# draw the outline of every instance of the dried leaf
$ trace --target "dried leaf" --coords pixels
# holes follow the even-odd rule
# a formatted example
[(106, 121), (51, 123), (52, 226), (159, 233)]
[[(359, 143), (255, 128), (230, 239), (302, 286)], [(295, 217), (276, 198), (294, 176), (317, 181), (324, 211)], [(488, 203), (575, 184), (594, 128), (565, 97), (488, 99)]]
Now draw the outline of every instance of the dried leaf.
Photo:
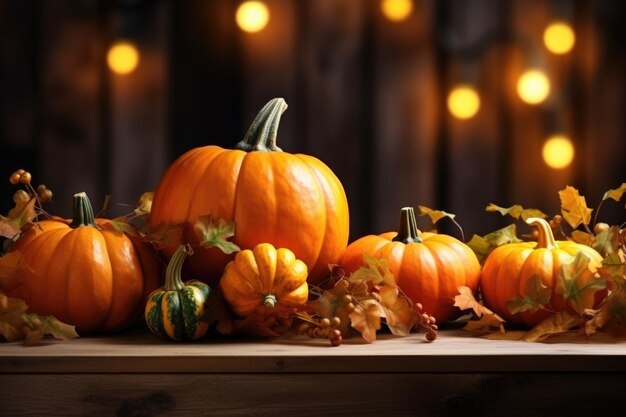
[(113, 219), (102, 227), (106, 228), (110, 227), (117, 232), (124, 233), (130, 236), (139, 236), (137, 229), (133, 225), (129, 223), (127, 217), (120, 217)]
[(493, 314), (484, 314), (477, 320), (469, 320), (463, 329), (477, 335), (482, 335), (496, 333), (505, 334), (504, 321), (499, 315)]
[(181, 223), (182, 224), (162, 224), (157, 229), (152, 231), (145, 236), (145, 240), (153, 243), (158, 248), (165, 246), (170, 246), (177, 247), (183, 243), (182, 238), (185, 225)]
[(454, 297), (454, 306), (458, 307), (461, 311), (472, 309), (476, 316), (480, 317), (484, 314), (494, 314), (491, 310), (487, 308), (478, 301), (476, 300), (472, 291), (469, 287), (465, 286), (458, 287), (459, 294)]
[(619, 229), (617, 226), (612, 226), (607, 229), (603, 231), (596, 235), (594, 243), (591, 246), (597, 251), (604, 256), (607, 256), (611, 254), (617, 254), (619, 250), (620, 246), (620, 242)]
[(357, 305), (354, 311), (349, 315), (352, 327), (362, 335), (363, 339), (370, 343), (376, 340), (376, 332), (381, 328), (381, 319), (378, 307), (376, 303), (366, 303)]
[(559, 191), (559, 195), (561, 203), (561, 212), (564, 218), (570, 226), (574, 229), (581, 225), (589, 225), (591, 219), (591, 215), (593, 210), (587, 207), (587, 204), (584, 196), (580, 196), (579, 191), (571, 186), (567, 186), (564, 190)]
[(571, 235), (572, 240), (577, 243), (585, 245), (592, 247), (594, 244), (595, 240), (593, 236), (586, 232), (579, 230), (574, 230)]
[(534, 274), (525, 282), (525, 295), (520, 294), (512, 300), (507, 302), (507, 308), (511, 314), (515, 314), (526, 311), (534, 312), (540, 309), (550, 301), (552, 291), (543, 284), (539, 275)]
[(200, 216), (194, 225), (194, 231), (200, 240), (200, 244), (206, 248), (216, 247), (226, 254), (230, 254), (242, 250), (235, 244), (227, 240), (229, 238), (234, 236), (235, 232), (235, 223), (224, 219), (219, 219), (215, 220), (210, 214), (206, 216)]
[(436, 223), (440, 220), (447, 217), (453, 219), (457, 216), (454, 214), (448, 213), (444, 211), (434, 210), (428, 207), (419, 205), (418, 208), (419, 212), (418, 215), (423, 216), (425, 215), (429, 217), (432, 223)]
[(379, 292), (380, 300), (379, 304), (380, 312), (380, 316), (385, 319), (385, 323), (393, 335), (400, 336), (407, 336), (414, 324), (413, 310), (411, 301), (399, 292), (397, 286), (383, 285)]
[(488, 240), (478, 235), (474, 234), (471, 239), (467, 242), (467, 246), (469, 246), (475, 254), (482, 265), (484, 260), (489, 254), (493, 249), (493, 247)]
[(154, 192), (144, 192), (140, 197), (137, 205), (134, 211), (135, 215), (139, 217), (148, 216), (150, 215), (151, 211), (152, 204), (154, 196)]
[(525, 221), (529, 218), (536, 217), (545, 218), (548, 216), (537, 209), (525, 209), (520, 205), (515, 205), (506, 208), (498, 206), (492, 203), (491, 203), (484, 209), (488, 212), (498, 212), (502, 215), (509, 215), (516, 219), (520, 218)]
[(47, 334), (57, 339), (66, 341), (80, 336), (76, 332), (75, 326), (66, 324), (60, 321), (53, 316), (41, 316), (34, 314), (28, 314), (24, 316), (24, 321), (33, 329), (27, 333), (25, 338), (24, 345), (27, 346), (37, 345)]
[(527, 332), (522, 339), (523, 340), (529, 342), (538, 342), (543, 341), (549, 337), (558, 334), (565, 333), (576, 327), (577, 327), (584, 323), (584, 319), (580, 316), (571, 314), (566, 312), (559, 312), (551, 315)]
[(15, 222), (18, 226), (20, 228), (31, 221), (36, 217), (35, 205), (36, 201), (36, 197), (31, 197), (28, 201), (23, 201), (19, 200), (16, 204), (14, 208), (10, 210), (7, 217)]
[(619, 253), (614, 253), (607, 256), (602, 262), (602, 266), (598, 270), (601, 276), (608, 280), (614, 281), (621, 278), (626, 277), (626, 262), (620, 257)]
[(13, 220), (7, 217), (0, 215), (0, 237), (11, 238), (20, 232), (20, 226)]
[(583, 314), (586, 307), (594, 305), (595, 293), (607, 287), (605, 280), (596, 276), (595, 272), (590, 269), (590, 258), (580, 251), (569, 263), (561, 265), (559, 277), (556, 289), (557, 293), (561, 294), (571, 307), (579, 314)]
[(499, 229), (484, 236), (484, 237), (494, 248), (510, 243), (518, 243), (523, 241), (517, 237), (517, 228), (515, 224), (511, 224), (503, 228)]
[(621, 199), (623, 195), (626, 191), (626, 183), (622, 183), (621, 186), (616, 189), (611, 189), (607, 191), (604, 195), (602, 199), (603, 201), (609, 198), (614, 199), (617, 203)]
[(353, 282), (360, 281), (371, 282), (373, 285), (384, 284), (396, 285), (395, 278), (391, 272), (387, 263), (384, 259), (377, 259), (366, 253), (363, 254), (364, 265), (350, 275), (349, 280)]

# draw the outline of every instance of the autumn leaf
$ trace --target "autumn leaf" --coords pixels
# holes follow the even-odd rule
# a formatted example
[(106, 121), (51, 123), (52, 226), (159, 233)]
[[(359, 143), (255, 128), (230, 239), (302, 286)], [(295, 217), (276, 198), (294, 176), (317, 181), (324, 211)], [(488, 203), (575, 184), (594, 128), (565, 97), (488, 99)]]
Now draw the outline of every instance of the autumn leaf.
[(493, 314), (484, 314), (477, 320), (469, 320), (466, 324), (463, 329), (469, 332), (473, 333), (477, 335), (481, 335), (494, 333), (499, 333), (503, 334), (506, 333), (504, 326), (504, 321), (499, 315)]
[(235, 223), (224, 219), (219, 219), (215, 220), (210, 214), (206, 216), (200, 216), (194, 225), (194, 230), (200, 241), (201, 246), (207, 248), (216, 247), (226, 254), (230, 254), (242, 250), (235, 244), (227, 240), (229, 238), (234, 236), (235, 232)]
[(492, 203), (491, 203), (484, 209), (488, 212), (498, 212), (502, 215), (509, 215), (516, 219), (520, 218), (525, 221), (529, 218), (536, 217), (545, 218), (548, 216), (537, 209), (526, 209), (519, 205), (514, 205), (510, 207), (501, 207)]
[(626, 183), (622, 183), (621, 186), (616, 189), (611, 189), (607, 191), (604, 195), (602, 199), (603, 201), (610, 198), (618, 202), (626, 191)]
[(0, 215), (0, 237), (11, 238), (20, 232), (20, 226), (13, 220), (7, 217)]
[(151, 212), (151, 209), (154, 196), (154, 192), (144, 192), (140, 197), (137, 205), (134, 211), (135, 215), (139, 217), (149, 216)]
[(138, 236), (139, 234), (137, 230), (133, 225), (129, 223), (127, 217), (119, 217), (114, 219), (113, 219), (105, 224), (103, 228), (108, 228), (109, 226), (115, 231), (126, 234), (130, 236)]
[(492, 246), (497, 247), (501, 246), (505, 244), (522, 242), (522, 240), (517, 237), (517, 228), (515, 224), (511, 224), (507, 226), (490, 233), (484, 236), (484, 237)]
[(476, 300), (472, 291), (469, 287), (465, 286), (458, 287), (459, 294), (454, 297), (454, 306), (458, 308), (463, 311), (471, 309), (477, 315), (475, 316), (481, 317), (485, 313), (489, 314), (493, 312), (484, 306)]
[(467, 242), (467, 246), (472, 250), (477, 257), (480, 263), (482, 264), (484, 260), (489, 254), (493, 249), (493, 247), (488, 240), (478, 235), (474, 234), (471, 239)]
[(572, 240), (577, 243), (585, 245), (592, 247), (594, 244), (595, 240), (593, 236), (586, 232), (584, 232), (580, 230), (573, 230), (571, 236)]
[(595, 271), (590, 270), (590, 258), (580, 251), (570, 263), (562, 264), (556, 289), (557, 293), (562, 295), (567, 302), (577, 313), (582, 314), (587, 306), (593, 305), (596, 292), (607, 287), (605, 280), (596, 276)]
[(36, 197), (32, 196), (29, 200), (24, 201), (20, 200), (16, 203), (15, 207), (9, 211), (7, 217), (15, 222), (20, 228), (31, 221), (36, 217), (35, 205), (36, 201)]
[(378, 308), (376, 303), (366, 303), (362, 304), (358, 304), (353, 312), (349, 314), (351, 326), (361, 334), (364, 340), (370, 343), (376, 340), (376, 333), (381, 327), (381, 319)]
[(185, 225), (181, 223), (177, 224), (162, 224), (154, 230), (149, 232), (145, 237), (145, 240), (155, 244), (156, 248), (163, 246), (178, 246), (183, 243), (182, 238)]
[(587, 207), (587, 204), (584, 196), (580, 196), (579, 191), (571, 186), (567, 186), (566, 188), (558, 192), (561, 203), (561, 212), (564, 218), (570, 226), (574, 229), (581, 225), (588, 225), (591, 220), (591, 215), (593, 210)]
[(576, 327), (577, 327), (584, 323), (584, 319), (580, 316), (571, 314), (566, 312), (559, 312), (551, 315), (528, 331), (521, 340), (529, 342), (538, 342), (543, 341), (549, 337), (558, 334), (565, 333)]
[(552, 291), (543, 284), (539, 275), (534, 274), (525, 282), (525, 295), (518, 294), (514, 299), (507, 302), (507, 308), (511, 314), (515, 314), (526, 311), (534, 312), (540, 309), (550, 301)]
[(33, 345), (41, 341), (44, 336), (49, 335), (59, 339), (66, 340), (73, 338), (78, 337), (75, 331), (75, 327), (63, 323), (51, 316), (42, 316), (27, 313), (28, 306), (23, 300), (6, 296), (0, 292), (0, 335), (9, 342), (24, 340), (24, 344), (27, 346)]
[(602, 231), (596, 235), (594, 242), (591, 246), (597, 251), (604, 256), (618, 253), (620, 247), (620, 243), (619, 228), (616, 226), (612, 226), (607, 229)]
[(607, 256), (602, 262), (602, 266), (598, 270), (601, 276), (609, 280), (615, 281), (615, 278), (622, 279), (626, 276), (626, 262), (624, 262), (618, 253), (614, 253)]
[(387, 263), (384, 259), (377, 259), (367, 253), (363, 253), (363, 265), (349, 276), (349, 281), (355, 282), (361, 280), (366, 282), (370, 282), (374, 285), (383, 284), (388, 284), (395, 285), (396, 283), (395, 278), (391, 272)]
[(383, 285), (379, 292), (380, 301), (379, 302), (379, 315), (385, 319), (385, 323), (393, 335), (400, 336), (407, 336), (414, 324), (414, 319), (413, 315), (412, 302), (407, 298), (401, 294), (397, 286), (387, 285)]
[(419, 205), (418, 208), (419, 212), (418, 215), (423, 216), (425, 215), (429, 217), (432, 223), (436, 223), (440, 220), (447, 217), (448, 218), (453, 219), (457, 216), (454, 214), (448, 213), (444, 211), (439, 210), (435, 210), (428, 207)]

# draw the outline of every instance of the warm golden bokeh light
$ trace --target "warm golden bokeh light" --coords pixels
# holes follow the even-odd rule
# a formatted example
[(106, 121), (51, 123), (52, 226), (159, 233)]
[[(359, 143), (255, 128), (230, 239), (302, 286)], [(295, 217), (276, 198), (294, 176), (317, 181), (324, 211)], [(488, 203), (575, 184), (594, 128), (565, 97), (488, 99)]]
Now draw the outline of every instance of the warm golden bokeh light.
[(253, 33), (261, 31), (267, 24), (269, 20), (269, 10), (265, 3), (261, 1), (246, 1), (240, 4), (236, 12), (236, 22), (241, 29), (247, 32)]
[(380, 4), (383, 15), (388, 19), (392, 21), (400, 21), (404, 20), (412, 13), (413, 7), (413, 0), (381, 0)]
[(571, 26), (565, 22), (553, 22), (545, 29), (543, 37), (544, 43), (547, 49), (554, 54), (565, 54), (571, 51), (575, 43), (575, 35)]
[(529, 104), (538, 104), (544, 101), (548, 96), (550, 92), (550, 82), (546, 74), (542, 71), (534, 69), (531, 69), (522, 74), (517, 83), (517, 90), (520, 97), (523, 101)]
[(563, 169), (570, 165), (574, 157), (574, 148), (570, 139), (562, 135), (554, 135), (547, 139), (543, 146), (542, 155), (545, 163), (550, 167), (556, 169)]
[(115, 73), (122, 75), (128, 74), (135, 70), (139, 62), (139, 52), (136, 46), (132, 43), (128, 41), (118, 41), (111, 46), (107, 54), (107, 62), (110, 69)]
[(466, 85), (458, 85), (452, 89), (448, 96), (447, 103), (450, 113), (457, 118), (465, 120), (473, 117), (478, 111), (480, 107), (480, 96), (474, 87)]

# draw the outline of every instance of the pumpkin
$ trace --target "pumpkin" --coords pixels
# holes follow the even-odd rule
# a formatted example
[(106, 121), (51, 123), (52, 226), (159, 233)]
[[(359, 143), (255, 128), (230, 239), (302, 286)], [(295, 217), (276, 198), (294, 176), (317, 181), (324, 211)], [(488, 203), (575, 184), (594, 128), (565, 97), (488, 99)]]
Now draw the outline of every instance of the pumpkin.
[(17, 286), (8, 290), (8, 295), (23, 299), (29, 306), (29, 311), (44, 315), (53, 315), (59, 320), (76, 326), (80, 333), (120, 331), (140, 318), (148, 294), (160, 285), (160, 269), (159, 262), (151, 246), (137, 238), (115, 230), (110, 220), (95, 217), (86, 193), (74, 194), (72, 221), (56, 218), (40, 221), (25, 231), (11, 247), (10, 252), (19, 252), (24, 266)]
[(443, 234), (420, 232), (417, 228), (415, 215), (413, 207), (406, 207), (401, 209), (398, 232), (389, 232), (378, 235), (371, 235), (360, 238), (348, 246), (339, 264), (346, 274), (352, 273), (364, 265), (363, 255), (367, 254), (376, 258), (385, 260), (394, 276), (399, 287), (412, 301), (421, 303), (424, 311), (434, 316), (438, 323), (442, 323), (459, 315), (458, 311), (453, 305), (453, 299), (458, 293), (458, 286), (466, 286), (476, 292), (480, 275), (480, 265), (474, 253), (467, 245), (451, 236)]
[[(287, 106), (282, 98), (272, 100), (260, 111), (243, 140), (230, 150), (215, 146), (206, 146), (190, 150), (172, 163), (161, 180), (155, 192), (151, 214), (151, 230), (155, 231), (176, 224), (184, 224), (183, 241), (191, 243), (195, 250), (199, 241), (192, 228), (199, 216), (210, 215), (214, 218), (234, 221), (236, 229), (233, 242), (243, 249), (250, 249), (263, 242), (271, 243), (277, 247), (288, 247), (308, 266), (310, 283), (317, 284), (329, 275), (329, 265), (337, 263), (348, 243), (349, 219), (347, 199), (341, 183), (329, 167), (313, 156), (283, 152), (276, 145), (277, 131), (281, 115)], [(232, 258), (216, 248), (197, 248), (195, 256), (191, 258), (185, 271), (202, 278), (211, 285), (216, 284), (225, 266)], [(167, 257), (171, 256), (173, 248), (168, 246), (163, 253)]]
[(150, 295), (145, 307), (144, 315), (148, 326), (152, 333), (162, 338), (183, 341), (195, 340), (205, 336), (209, 327), (208, 322), (201, 320), (208, 306), (208, 302), (212, 294), (210, 287), (201, 281), (197, 280), (190, 280), (183, 283), (181, 277), (182, 266), (189, 250), (185, 245), (180, 245), (169, 262), (166, 270), (165, 285), (161, 288), (156, 290)]
[[(527, 296), (526, 283), (534, 276), (538, 276), (544, 286), (551, 290), (550, 310), (559, 311), (565, 311), (569, 309), (568, 304), (558, 289), (560, 267), (572, 261), (575, 255), (581, 252), (589, 258), (591, 267), (599, 267), (602, 260), (601, 255), (588, 246), (569, 241), (556, 241), (548, 222), (541, 218), (528, 218), (527, 223), (537, 228), (538, 232), (538, 242), (531, 242), (509, 243), (494, 249), (485, 260), (482, 271), (480, 286), (485, 305), (510, 323), (530, 327), (534, 326), (549, 316), (552, 312), (545, 310), (525, 311), (512, 314), (506, 304), (519, 296)], [(589, 300), (583, 301), (587, 308), (592, 308), (596, 302), (593, 295)], [(587, 275), (581, 278), (581, 285), (594, 277), (590, 270)]]
[(262, 243), (257, 245), (251, 250), (243, 250), (236, 255), (233, 261), (228, 264), (220, 281), (220, 286), (224, 298), (234, 313), (241, 317), (247, 317), (259, 310), (281, 308), (291, 308), (304, 305), (308, 298), (307, 268), (303, 261), (297, 259), (291, 250), (284, 248), (277, 249), (269, 243)]

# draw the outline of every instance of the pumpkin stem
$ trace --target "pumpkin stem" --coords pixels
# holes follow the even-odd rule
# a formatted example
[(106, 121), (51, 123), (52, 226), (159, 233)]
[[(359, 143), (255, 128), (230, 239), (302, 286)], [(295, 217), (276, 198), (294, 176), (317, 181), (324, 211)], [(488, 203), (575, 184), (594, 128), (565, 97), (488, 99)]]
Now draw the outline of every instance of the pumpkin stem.
[(95, 218), (92, 206), (88, 197), (85, 192), (81, 192), (74, 195), (73, 200), (73, 217), (71, 225), (72, 228), (76, 228), (82, 226), (88, 226), (97, 227), (95, 222)]
[(273, 151), (280, 152), (282, 150), (276, 146), (278, 128), (281, 116), (288, 106), (283, 98), (274, 98), (267, 103), (260, 111), (252, 123), (243, 140), (236, 144), (234, 148), (248, 152), (253, 151), (263, 151), (268, 152)]
[(275, 307), (277, 300), (275, 295), (273, 294), (269, 294), (264, 297), (263, 304), (266, 308), (270, 308), (270, 309)]
[(416, 219), (413, 207), (405, 207), (401, 209), (398, 230), (398, 234), (391, 241), (401, 242), (406, 244), (411, 243), (422, 243), (423, 241), (420, 236), (420, 232), (417, 227)]
[(181, 272), (183, 264), (188, 254), (192, 256), (193, 251), (189, 245), (180, 245), (175, 252), (169, 262), (166, 271), (164, 290), (169, 291), (177, 291), (183, 289), (184, 285), (181, 278)]
[(538, 237), (538, 242), (535, 248), (556, 249), (558, 248), (558, 246), (548, 222), (542, 218), (533, 217), (526, 220), (528, 224), (537, 228), (539, 236)]

